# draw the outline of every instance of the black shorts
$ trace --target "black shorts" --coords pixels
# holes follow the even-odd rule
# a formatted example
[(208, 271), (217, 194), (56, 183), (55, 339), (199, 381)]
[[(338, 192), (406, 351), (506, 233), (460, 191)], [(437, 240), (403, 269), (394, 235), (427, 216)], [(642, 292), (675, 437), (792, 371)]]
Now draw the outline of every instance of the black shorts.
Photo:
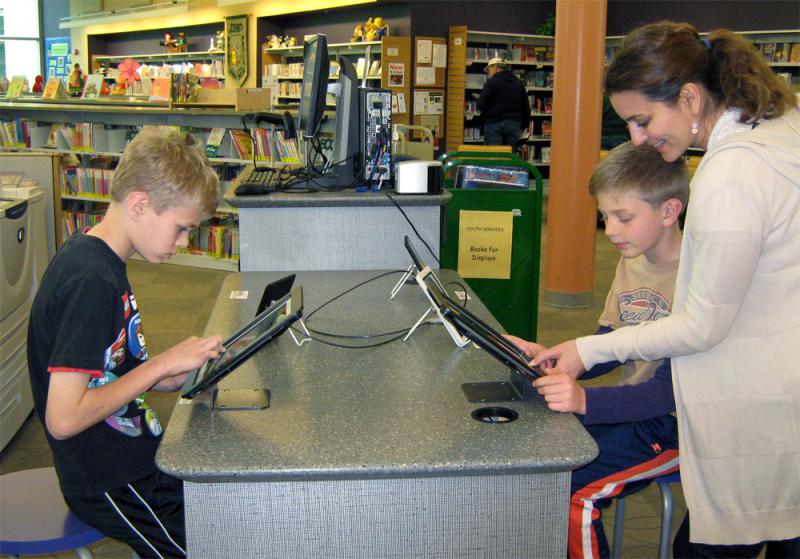
[(184, 482), (159, 471), (134, 482), (99, 495), (89, 496), (64, 495), (65, 500), (70, 509), (85, 522), (106, 535), (132, 547), (141, 558), (179, 558), (186, 557), (183, 487)]

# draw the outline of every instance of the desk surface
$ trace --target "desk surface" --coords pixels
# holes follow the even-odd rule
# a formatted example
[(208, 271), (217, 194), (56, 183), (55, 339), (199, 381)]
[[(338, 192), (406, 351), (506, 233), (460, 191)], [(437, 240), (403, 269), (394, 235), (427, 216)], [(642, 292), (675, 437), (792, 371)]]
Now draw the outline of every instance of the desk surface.
[[(520, 414), (516, 421), (504, 424), (483, 424), (471, 418), (471, 411), (483, 406), (466, 401), (461, 388), (462, 383), (508, 380), (510, 371), (475, 346), (458, 349), (439, 323), (420, 327), (407, 342), (397, 341), (371, 349), (338, 349), (313, 340), (298, 348), (287, 333), (222, 381), (221, 388), (269, 388), (272, 400), (270, 408), (258, 411), (213, 411), (204, 402), (180, 400), (176, 405), (157, 455), (159, 468), (177, 477), (194, 482), (357, 479), (551, 472), (572, 470), (594, 459), (598, 448), (573, 415), (551, 412), (538, 395), (529, 401), (506, 404)], [(310, 329), (351, 335), (387, 332), (411, 327), (427, 308), (425, 296), (416, 285), (405, 285), (392, 302), (389, 292), (400, 276), (398, 272), (362, 286), (308, 317), (318, 306), (356, 284), (379, 275), (375, 272), (300, 272), (294, 285), (303, 285), (306, 322)], [(284, 275), (275, 271), (234, 274), (223, 284), (206, 332), (229, 335), (253, 316), (265, 284)], [(473, 293), (469, 308), (499, 328)], [(459, 279), (452, 270), (438, 271), (444, 284)], [(248, 300), (230, 299), (231, 291), (248, 290)], [(355, 345), (361, 340), (335, 339), (339, 343)]]

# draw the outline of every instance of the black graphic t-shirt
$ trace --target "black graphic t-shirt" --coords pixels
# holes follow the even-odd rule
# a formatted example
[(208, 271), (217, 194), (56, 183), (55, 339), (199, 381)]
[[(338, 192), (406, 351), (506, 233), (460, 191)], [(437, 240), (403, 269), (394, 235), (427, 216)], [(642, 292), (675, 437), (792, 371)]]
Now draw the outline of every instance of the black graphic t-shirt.
[[(126, 265), (102, 240), (77, 232), (69, 238), (48, 267), (32, 306), (28, 336), (28, 363), (36, 409), (43, 426), (51, 375), (67, 372), (85, 373), (88, 388), (93, 389), (114, 381), (142, 363), (148, 356), (137, 305), (126, 275)], [(141, 396), (78, 435), (65, 440), (56, 440), (47, 433), (63, 493), (68, 494), (94, 495), (136, 480), (155, 471), (154, 457), (162, 431), (160, 422)]]

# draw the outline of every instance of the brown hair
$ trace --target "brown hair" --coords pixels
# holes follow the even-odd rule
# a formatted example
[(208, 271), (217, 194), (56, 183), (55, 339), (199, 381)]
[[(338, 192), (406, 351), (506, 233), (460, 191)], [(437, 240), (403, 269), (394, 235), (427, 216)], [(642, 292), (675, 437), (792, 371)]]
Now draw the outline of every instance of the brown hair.
[(741, 110), (741, 122), (752, 122), (779, 117), (788, 109), (796, 105), (797, 100), (790, 86), (774, 73), (751, 44), (745, 39), (732, 31), (721, 29), (709, 33), (707, 39), (703, 39), (691, 24), (663, 21), (642, 26), (627, 35), (607, 70), (605, 78), (605, 88), (608, 95), (625, 91), (636, 91), (652, 101), (658, 101), (673, 105), (677, 102), (682, 86), (687, 83), (697, 83), (703, 85), (710, 95), (711, 104), (704, 109), (705, 114), (712, 113), (720, 104)]
[(175, 129), (164, 126), (145, 127), (127, 146), (113, 176), (111, 198), (120, 203), (129, 192), (136, 191), (147, 193), (156, 214), (175, 207), (192, 207), (198, 209), (204, 219), (210, 217), (218, 205), (219, 180), (214, 170), (210, 165), (200, 144), (189, 134), (182, 134)]
[(589, 193), (595, 197), (604, 192), (633, 192), (656, 209), (668, 199), (675, 198), (679, 199), (685, 209), (689, 196), (689, 176), (684, 159), (680, 158), (672, 162), (668, 162), (651, 146), (645, 144), (637, 146), (628, 141), (611, 150), (597, 166), (593, 172), (589, 182)]

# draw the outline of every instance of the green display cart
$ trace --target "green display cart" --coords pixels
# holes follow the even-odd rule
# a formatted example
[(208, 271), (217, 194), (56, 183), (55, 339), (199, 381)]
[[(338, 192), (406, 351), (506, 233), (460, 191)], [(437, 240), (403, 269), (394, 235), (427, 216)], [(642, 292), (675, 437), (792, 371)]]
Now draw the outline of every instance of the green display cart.
[[(542, 177), (534, 166), (517, 158), (504, 159), (486, 158), (484, 154), (457, 154), (442, 157), (445, 183), (452, 195), (452, 200), (443, 208), (441, 254), (441, 267), (458, 270), (460, 211), (483, 211), (512, 212), (513, 220), (511, 271), (509, 279), (466, 278), (467, 282), (508, 333), (530, 340), (536, 340), (537, 326), (542, 207)], [(454, 176), (461, 165), (493, 166), (507, 168), (524, 169), (529, 173), (530, 185), (527, 190), (454, 188)]]

